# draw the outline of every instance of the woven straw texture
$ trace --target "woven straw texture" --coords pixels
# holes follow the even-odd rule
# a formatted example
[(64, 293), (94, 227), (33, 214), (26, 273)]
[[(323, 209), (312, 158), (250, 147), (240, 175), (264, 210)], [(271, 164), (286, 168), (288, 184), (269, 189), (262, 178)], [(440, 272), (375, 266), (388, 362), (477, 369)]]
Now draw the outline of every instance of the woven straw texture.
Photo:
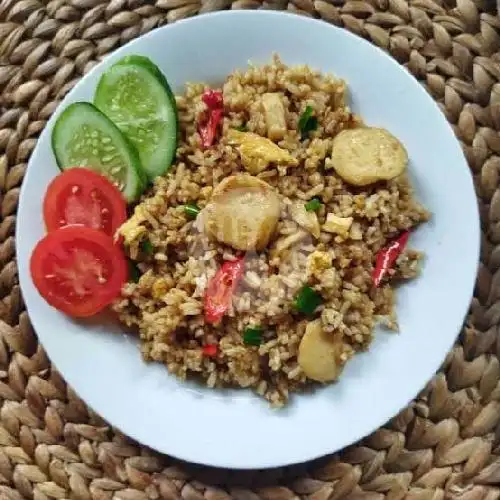
[[(176, 499), (193, 500), (283, 500), (291, 498), (369, 500), (438, 500), (442, 499), (491, 500), (500, 499), (500, 184), (500, 20), (487, 0), (298, 0), (273, 0), (262, 3), (258, 0), (68, 0), (0, 0), (0, 453), (0, 500), (36, 499), (119, 500)], [(471, 310), (457, 344), (434, 379), (409, 407), (364, 441), (339, 454), (314, 463), (271, 471), (241, 472), (192, 466), (157, 454), (130, 441), (88, 409), (57, 372), (38, 343), (23, 305), (17, 278), (14, 238), (18, 197), (27, 162), (41, 130), (62, 97), (105, 53), (154, 28), (186, 17), (224, 8), (258, 8), (288, 10), (343, 26), (383, 48), (419, 78), (444, 111), (462, 144), (475, 179), (482, 220), (482, 248), (480, 269)]]

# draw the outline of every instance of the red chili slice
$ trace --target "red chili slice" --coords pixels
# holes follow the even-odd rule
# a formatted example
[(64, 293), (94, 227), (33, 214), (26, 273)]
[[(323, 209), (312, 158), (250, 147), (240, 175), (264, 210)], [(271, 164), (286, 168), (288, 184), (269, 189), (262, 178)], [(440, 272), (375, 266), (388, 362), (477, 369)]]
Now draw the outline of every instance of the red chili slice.
[(205, 148), (212, 146), (215, 141), (217, 134), (218, 127), (222, 120), (223, 114), (223, 110), (221, 109), (211, 110), (208, 120), (206, 124), (200, 125), (198, 131), (200, 135), (201, 139), (202, 145)]
[(228, 310), (231, 304), (234, 291), (244, 272), (244, 257), (242, 256), (233, 261), (226, 261), (217, 272), (215, 276), (211, 279), (206, 290), (204, 300), (204, 306), (205, 320), (209, 323), (218, 323)]
[(209, 357), (214, 357), (216, 356), (218, 352), (218, 348), (217, 344), (208, 344), (203, 346), (202, 351), (204, 356)]
[(210, 109), (219, 109), (223, 107), (223, 96), (221, 91), (215, 91), (211, 89), (206, 89), (202, 96), (202, 100), (206, 105)]
[(202, 147), (207, 148), (214, 144), (218, 129), (223, 117), (223, 96), (221, 92), (208, 89), (203, 92), (202, 100), (207, 107), (207, 112), (203, 116), (198, 126), (198, 131), (201, 138)]
[(404, 231), (400, 236), (387, 246), (379, 251), (376, 257), (375, 267), (372, 274), (373, 286), (378, 287), (399, 256), (405, 249), (410, 233), (409, 231)]

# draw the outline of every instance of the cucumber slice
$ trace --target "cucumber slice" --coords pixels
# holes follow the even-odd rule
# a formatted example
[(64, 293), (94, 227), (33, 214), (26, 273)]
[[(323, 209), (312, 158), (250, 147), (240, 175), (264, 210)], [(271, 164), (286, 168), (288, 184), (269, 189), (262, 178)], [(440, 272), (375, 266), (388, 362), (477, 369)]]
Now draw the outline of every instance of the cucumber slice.
[(177, 135), (177, 139), (178, 141), (180, 128), (179, 123), (179, 119), (177, 111), (176, 100), (175, 96), (167, 80), (164, 75), (158, 67), (147, 57), (139, 55), (129, 55), (131, 56), (126, 56), (120, 60), (117, 64), (135, 64), (143, 67), (153, 73), (156, 77), (163, 85), (175, 110), (176, 115)]
[(175, 96), (170, 87), (167, 80), (164, 75), (158, 67), (147, 57), (139, 55), (129, 55), (131, 56), (126, 56), (120, 60), (117, 64), (134, 64), (142, 66), (152, 72), (157, 78), (161, 82), (170, 98), (176, 109), (176, 103)]
[(108, 177), (122, 192), (125, 198), (129, 202), (136, 200), (145, 189), (147, 181), (141, 169), (140, 160), (137, 152), (133, 146), (114, 124), (100, 111), (90, 103), (78, 102), (70, 105), (59, 115), (52, 132), (52, 147), (59, 167), (63, 170), (74, 167), (83, 167), (90, 168)]
[(98, 83), (94, 99), (95, 105), (112, 120), (137, 148), (143, 169), (151, 180), (167, 171), (174, 160), (177, 144), (178, 125), (175, 98), (166, 79), (161, 72), (148, 58), (141, 56), (128, 56), (119, 61), (105, 72)]

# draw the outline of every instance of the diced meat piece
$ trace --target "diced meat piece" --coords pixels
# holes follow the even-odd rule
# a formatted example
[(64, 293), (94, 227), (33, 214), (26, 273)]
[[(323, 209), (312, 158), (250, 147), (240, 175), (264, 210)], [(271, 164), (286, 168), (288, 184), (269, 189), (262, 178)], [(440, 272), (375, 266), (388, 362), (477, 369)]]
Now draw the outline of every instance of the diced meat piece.
[(273, 259), (280, 256), (287, 250), (303, 240), (307, 237), (308, 233), (306, 231), (300, 230), (296, 232), (286, 236), (280, 237), (276, 242), (274, 246), (271, 251), (271, 258)]
[(317, 215), (314, 211), (309, 212), (306, 210), (304, 202), (300, 200), (297, 201), (293, 202), (290, 208), (290, 213), (292, 218), (297, 224), (310, 232), (315, 238), (319, 238), (321, 230)]
[(273, 141), (278, 141), (284, 138), (287, 130), (286, 122), (285, 111), (281, 95), (278, 93), (265, 93), (262, 97), (262, 104), (264, 112), (267, 130), (267, 137)]

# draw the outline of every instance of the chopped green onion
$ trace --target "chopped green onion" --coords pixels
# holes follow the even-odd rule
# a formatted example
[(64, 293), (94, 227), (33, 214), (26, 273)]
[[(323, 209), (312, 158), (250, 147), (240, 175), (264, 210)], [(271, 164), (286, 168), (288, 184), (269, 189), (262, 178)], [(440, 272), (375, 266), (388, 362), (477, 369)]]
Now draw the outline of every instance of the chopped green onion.
[(299, 131), (303, 131), (307, 123), (312, 116), (313, 110), (312, 106), (307, 105), (303, 113), (301, 115), (299, 119), (298, 125)]
[(260, 345), (262, 340), (262, 335), (263, 331), (262, 328), (257, 326), (258, 327), (247, 327), (244, 333), (243, 340), (245, 345)]
[(306, 211), (311, 212), (319, 210), (322, 204), (320, 200), (317, 198), (313, 198), (305, 204), (305, 207)]
[(200, 212), (200, 208), (195, 204), (186, 204), (188, 205), (184, 205), (184, 211), (187, 216), (193, 219), (197, 217)]
[(301, 133), (301, 137), (303, 140), (307, 138), (310, 132), (317, 129), (318, 123), (317, 117), (313, 116), (313, 108), (308, 105), (305, 110), (302, 114), (299, 119), (298, 128)]
[(304, 286), (299, 292), (296, 298), (295, 302), (295, 306), (297, 310), (303, 313), (308, 315), (312, 315), (316, 309), (322, 302), (322, 297), (314, 290), (308, 286)]
[(144, 253), (151, 255), (154, 253), (154, 249), (153, 246), (150, 241), (146, 239), (142, 241), (141, 248)]
[(244, 124), (236, 127), (235, 126), (235, 130), (242, 132), (246, 132), (248, 131), (248, 127)]
[(132, 260), (128, 260), (129, 277), (129, 281), (136, 283), (138, 282), (141, 276), (141, 272), (137, 266)]

